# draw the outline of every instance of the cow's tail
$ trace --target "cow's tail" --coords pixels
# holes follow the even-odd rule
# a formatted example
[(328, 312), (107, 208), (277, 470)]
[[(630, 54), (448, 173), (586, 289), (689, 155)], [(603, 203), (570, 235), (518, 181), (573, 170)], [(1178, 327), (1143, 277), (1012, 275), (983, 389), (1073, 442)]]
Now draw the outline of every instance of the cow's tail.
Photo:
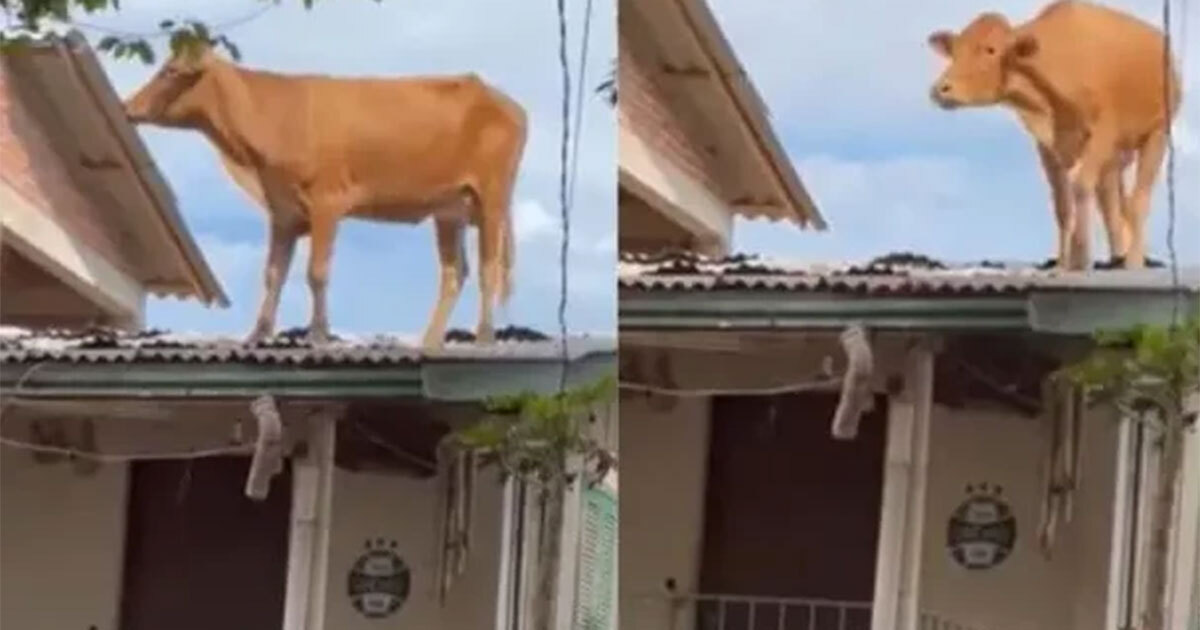
[(514, 193), (518, 171), (523, 156), (528, 133), (527, 115), (523, 107), (509, 97), (498, 90), (493, 90), (512, 118), (516, 132), (511, 147), (506, 170), (504, 176), (508, 186), (507, 207), (503, 215), (503, 241), (500, 254), (503, 271), (497, 296), (499, 304), (505, 304), (511, 295), (513, 287), (513, 271), (515, 264), (514, 219), (512, 209)]

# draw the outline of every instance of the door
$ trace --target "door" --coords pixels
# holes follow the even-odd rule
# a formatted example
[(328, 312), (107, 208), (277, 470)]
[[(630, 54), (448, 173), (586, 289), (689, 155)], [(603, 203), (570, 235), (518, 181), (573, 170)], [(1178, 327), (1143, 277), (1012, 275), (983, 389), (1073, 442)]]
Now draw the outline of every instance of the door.
[[(702, 603), (698, 618), (701, 627), (747, 630), (790, 628), (850, 630), (869, 627), (882, 494), (886, 428), (886, 398), (877, 397), (875, 410), (861, 420), (855, 441), (838, 441), (829, 436), (837, 395), (808, 393), (775, 397), (730, 397), (714, 399), (700, 584), (703, 593), (741, 596), (724, 604)], [(816, 600), (857, 603), (854, 607), (812, 606), (799, 601), (785, 607), (782, 600)], [(746, 597), (764, 598), (751, 609)]]
[(132, 464), (122, 605), (122, 630), (277, 630), (282, 627), (287, 567), (291, 485), (288, 465), (272, 482), (267, 499), (261, 502), (248, 499), (243, 491), (251, 459), (243, 457), (222, 457), (182, 461), (149, 461)]

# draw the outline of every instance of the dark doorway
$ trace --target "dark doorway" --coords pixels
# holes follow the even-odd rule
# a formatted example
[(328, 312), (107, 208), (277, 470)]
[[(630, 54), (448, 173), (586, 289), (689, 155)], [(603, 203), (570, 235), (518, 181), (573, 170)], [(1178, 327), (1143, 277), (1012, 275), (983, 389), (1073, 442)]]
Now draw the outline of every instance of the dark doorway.
[(291, 492), (290, 467), (273, 480), (267, 500), (258, 503), (242, 494), (251, 459), (223, 457), (182, 461), (151, 461), (134, 463), (131, 468), (126, 557), (122, 601), (122, 630), (214, 630), (274, 630), (282, 627), (286, 581)]
[[(752, 623), (749, 603), (724, 604), (725, 630), (800, 628), (812, 630), (867, 630), (870, 625), (869, 605), (873, 592), (886, 434), (886, 398), (877, 398), (874, 412), (861, 420), (855, 441), (836, 441), (830, 435), (830, 424), (838, 399), (833, 394), (799, 394), (774, 397), (731, 397), (714, 399), (713, 406), (701, 581), (702, 593), (785, 599), (813, 599), (863, 603), (859, 607), (841, 610), (831, 607), (789, 606), (784, 613), (779, 604), (756, 604)], [(698, 624), (705, 630), (721, 616), (717, 604), (699, 604)]]

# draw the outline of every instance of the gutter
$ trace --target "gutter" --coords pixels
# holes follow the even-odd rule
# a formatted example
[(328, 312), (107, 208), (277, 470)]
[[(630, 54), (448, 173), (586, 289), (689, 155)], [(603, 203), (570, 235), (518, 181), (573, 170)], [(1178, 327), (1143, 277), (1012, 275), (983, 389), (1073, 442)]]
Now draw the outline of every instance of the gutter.
[[(1089, 291), (1051, 290), (988, 296), (914, 296), (808, 293), (781, 291), (728, 290), (685, 292), (622, 290), (619, 297), (619, 319), (621, 331), (824, 329), (841, 330), (851, 321), (874, 330), (915, 331), (957, 330), (1021, 331), (1069, 336), (1091, 336), (1095, 331), (1127, 328), (1138, 324), (1165, 325), (1170, 322), (1175, 301), (1171, 293), (1162, 291)], [(1181, 318), (1200, 312), (1195, 300), (1188, 300)]]
[[(757, 148), (765, 154), (767, 164), (777, 181), (792, 203), (800, 206), (805, 214), (799, 218), (801, 226), (811, 225), (815, 230), (824, 231), (829, 227), (796, 173), (765, 115), (767, 109), (758, 92), (749, 81), (728, 41), (703, 0), (673, 0), (689, 29), (696, 35), (697, 42), (715, 71), (717, 77), (742, 121), (756, 141)], [(730, 80), (730, 76), (738, 76), (736, 83)], [(692, 6), (700, 6), (694, 12)]]
[(1021, 296), (977, 298), (939, 298), (847, 297), (782, 293), (773, 295), (750, 291), (723, 291), (709, 294), (680, 294), (669, 296), (640, 296), (633, 294), (620, 296), (619, 316), (620, 330), (715, 330), (812, 329), (843, 330), (849, 320), (873, 330), (979, 329), (994, 330), (1027, 330), (1029, 326), (1028, 300)]
[[(446, 402), (481, 402), (492, 396), (522, 392), (551, 393), (557, 391), (562, 364), (556, 360), (508, 358), (483, 360), (429, 360), (380, 365), (328, 365), (176, 362), (152, 363), (57, 361), (0, 364), (0, 395), (36, 399), (232, 399), (253, 398), (266, 394), (281, 398), (319, 400), (415, 398)], [(567, 386), (591, 382), (616, 371), (616, 351), (608, 350), (583, 354), (568, 364)]]
[(169, 188), (145, 147), (135, 136), (131, 138), (127, 123), (114, 119), (114, 99), (105, 97), (113, 92), (111, 85), (95, 57), (85, 37), (73, 29), (64, 37), (65, 45), (56, 43), (55, 48), (88, 93), (131, 170), (140, 188), (156, 211), (177, 250), (183, 253), (184, 262), (190, 270), (195, 294), (206, 304), (214, 303), (223, 308), (228, 308), (231, 303), (196, 243), (187, 231)]

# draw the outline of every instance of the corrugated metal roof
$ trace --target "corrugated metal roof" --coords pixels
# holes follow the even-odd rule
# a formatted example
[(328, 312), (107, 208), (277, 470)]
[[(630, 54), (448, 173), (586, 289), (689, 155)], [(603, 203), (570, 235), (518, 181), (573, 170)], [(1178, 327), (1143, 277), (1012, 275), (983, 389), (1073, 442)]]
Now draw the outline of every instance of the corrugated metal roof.
[[(447, 344), (440, 350), (422, 351), (416, 338), (403, 335), (344, 336), (326, 345), (315, 347), (304, 339), (300, 331), (287, 331), (253, 346), (234, 338), (153, 330), (129, 333), (110, 329), (95, 329), (84, 331), (32, 331), (4, 326), (0, 331), (0, 364), (27, 363), (224, 363), (274, 365), (360, 367), (378, 365), (416, 364), (426, 361), (556, 361), (561, 359), (562, 346), (557, 340), (530, 329), (514, 327), (498, 330), (496, 344), (476, 344), (469, 332), (459, 330), (449, 331)], [(615, 352), (615, 342), (609, 337), (582, 335), (568, 338), (568, 358), (574, 360), (590, 354)]]
[[(727, 290), (776, 291), (913, 296), (1022, 294), (1044, 290), (1101, 291), (1171, 291), (1174, 285), (1171, 272), (1161, 268), (1138, 270), (1095, 270), (1087, 272), (1061, 272), (1028, 264), (987, 261), (974, 264), (951, 265), (912, 253), (889, 254), (863, 264), (811, 263), (799, 264), (771, 260), (752, 255), (733, 255), (722, 258), (710, 258), (690, 253), (653, 254), (622, 254), (618, 269), (619, 287), (624, 290), (689, 292)], [(1200, 268), (1187, 268), (1180, 271), (1180, 285), (1193, 294), (1200, 288)]]

